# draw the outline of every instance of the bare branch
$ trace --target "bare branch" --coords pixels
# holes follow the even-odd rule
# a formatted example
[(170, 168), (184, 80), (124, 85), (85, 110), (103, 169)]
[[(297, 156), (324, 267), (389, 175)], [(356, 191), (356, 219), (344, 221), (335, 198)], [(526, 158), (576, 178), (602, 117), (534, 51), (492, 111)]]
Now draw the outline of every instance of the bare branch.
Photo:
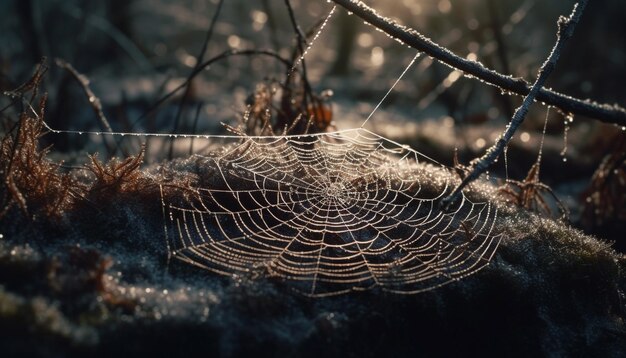
[(232, 49), (223, 52), (216, 56), (207, 60), (195, 68), (187, 79), (182, 83), (163, 96), (159, 99), (139, 116), (135, 122), (136, 123), (150, 116), (158, 108), (188, 85), (193, 77), (206, 70), (214, 63), (235, 56), (267, 56), (275, 59), (284, 65), (288, 71), (293, 66), (292, 62), (281, 57), (280, 55), (273, 51), (267, 50), (240, 50)]
[[(486, 67), (479, 62), (469, 60), (458, 56), (424, 36), (415, 30), (400, 25), (388, 18), (378, 15), (376, 11), (359, 0), (332, 0), (337, 4), (403, 43), (416, 49), (454, 68), (504, 90), (524, 96), (530, 92), (531, 88), (530, 84), (523, 79), (504, 75)], [(611, 123), (626, 127), (626, 109), (617, 105), (602, 104), (591, 101), (574, 98), (542, 87), (537, 94), (536, 99), (547, 104), (558, 108), (564, 112), (587, 116), (607, 123)]]
[(502, 153), (514, 134), (525, 118), (530, 107), (535, 100), (539, 92), (549, 76), (555, 68), (563, 48), (568, 39), (571, 38), (578, 23), (586, 7), (588, 0), (582, 0), (575, 4), (572, 12), (569, 17), (565, 17), (561, 16), (558, 21), (558, 25), (557, 40), (551, 52), (539, 71), (538, 77), (525, 98), (521, 106), (517, 108), (510, 123), (504, 133), (499, 137), (494, 146), (490, 147), (482, 157), (473, 161), (472, 170), (455, 189), (451, 195), (444, 199), (443, 204), (447, 206), (455, 202), (463, 189), (487, 170)]
[[(201, 66), (208, 47), (209, 42), (212, 37), (215, 25), (220, 14), (224, 0), (220, 0), (216, 8), (215, 12), (207, 30), (206, 36), (194, 67), (184, 84), (185, 90), (179, 104), (174, 123), (173, 133), (177, 132), (184, 108), (192, 88), (191, 84), (194, 78), (199, 72), (198, 70)], [(168, 159), (172, 159), (174, 147), (174, 143), (173, 140), (170, 144), (168, 155)]]
[[(96, 116), (100, 122), (102, 129), (107, 132), (113, 132), (112, 128), (109, 123), (104, 114), (100, 99), (95, 95), (89, 86), (89, 79), (84, 75), (80, 73), (69, 63), (61, 59), (56, 59), (56, 64), (67, 71), (78, 82), (87, 98), (88, 101)], [(110, 148), (109, 144), (104, 139), (103, 141), (109, 154), (113, 155), (116, 149)], [(120, 144), (116, 141), (117, 147)]]

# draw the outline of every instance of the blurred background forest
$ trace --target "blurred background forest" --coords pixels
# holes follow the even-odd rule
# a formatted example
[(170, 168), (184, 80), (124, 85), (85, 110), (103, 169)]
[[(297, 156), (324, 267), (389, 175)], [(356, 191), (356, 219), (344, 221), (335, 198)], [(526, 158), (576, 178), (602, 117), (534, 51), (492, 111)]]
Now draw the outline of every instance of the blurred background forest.
[[(285, 80), (285, 67), (274, 58), (257, 55), (231, 57), (218, 61), (194, 77), (179, 124), (175, 122), (182, 92), (152, 111), (157, 100), (184, 82), (193, 70), (219, 1), (215, 0), (116, 0), (87, 2), (76, 0), (18, 0), (0, 2), (0, 91), (12, 90), (32, 75), (33, 69), (45, 55), (51, 64), (43, 86), (50, 95), (46, 121), (57, 130), (102, 131), (82, 88), (65, 69), (55, 65), (56, 58), (65, 60), (89, 79), (91, 89), (100, 100), (113, 131), (220, 134), (226, 131), (221, 121), (237, 127), (259, 84), (271, 85)], [(408, 145), (450, 166), (456, 149), (463, 165), (482, 153), (502, 131), (522, 99), (470, 78), (422, 55), (368, 124), (374, 132)], [(460, 56), (478, 60), (501, 73), (533, 80), (554, 43), (558, 15), (569, 14), (573, 1), (543, 2), (533, 0), (391, 1), (365, 1), (382, 14), (419, 31)], [(601, 238), (617, 241), (616, 248), (626, 249), (623, 233), (626, 228), (626, 142), (623, 128), (578, 116), (570, 117), (555, 110), (549, 113), (540, 177), (569, 209), (571, 223)], [(306, 56), (308, 80), (332, 111), (333, 127), (341, 129), (359, 126), (414, 56), (415, 52), (339, 8)], [(596, 0), (590, 4), (547, 86), (574, 97), (606, 103), (626, 104), (626, 24), (623, 20), (626, 3), (618, 0)], [(268, 49), (291, 61), (296, 39), (284, 1), (225, 0), (204, 56), (205, 60), (231, 49)], [(492, 170), (492, 177), (522, 181), (536, 160), (548, 107), (536, 104), (508, 149), (507, 160), (500, 160)], [(54, 146), (52, 155), (73, 166), (88, 160), (84, 153), (120, 154), (137, 152), (144, 138), (130, 138), (116, 144), (125, 149), (118, 153), (105, 150), (102, 138), (89, 135), (52, 134), (44, 139)], [(312, 36), (333, 5), (324, 1), (291, 0), (299, 26)], [(145, 161), (153, 163), (168, 157), (165, 143), (152, 143)], [(184, 142), (175, 147), (178, 157), (202, 149)], [(550, 216), (561, 217), (558, 208), (551, 202)], [(6, 127), (11, 119), (2, 118)]]

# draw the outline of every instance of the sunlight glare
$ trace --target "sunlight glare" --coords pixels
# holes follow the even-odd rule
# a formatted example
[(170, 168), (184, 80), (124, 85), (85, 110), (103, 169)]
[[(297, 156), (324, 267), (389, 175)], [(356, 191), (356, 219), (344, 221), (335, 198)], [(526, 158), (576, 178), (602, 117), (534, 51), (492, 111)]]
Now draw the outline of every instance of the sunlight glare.
[(384, 55), (384, 51), (381, 47), (377, 46), (371, 49), (371, 62), (373, 66), (378, 67), (384, 64), (385, 60)]

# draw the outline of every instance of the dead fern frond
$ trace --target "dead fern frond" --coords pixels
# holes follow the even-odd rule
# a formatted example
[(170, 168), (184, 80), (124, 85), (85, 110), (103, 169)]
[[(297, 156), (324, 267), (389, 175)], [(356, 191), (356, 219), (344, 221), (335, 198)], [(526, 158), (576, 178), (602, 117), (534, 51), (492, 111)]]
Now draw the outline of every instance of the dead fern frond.
[(114, 158), (105, 164), (98, 159), (96, 154), (90, 156), (91, 160), (91, 164), (85, 167), (95, 175), (95, 180), (89, 191), (96, 194), (100, 193), (113, 194), (136, 190), (141, 186), (143, 175), (139, 169), (143, 161), (145, 153), (145, 146), (142, 146), (140, 153), (138, 155), (129, 157), (123, 160)]
[(626, 136), (620, 133), (613, 150), (604, 158), (592, 177), (591, 182), (589, 186), (583, 195), (585, 199), (585, 204), (582, 219), (584, 225), (590, 228), (599, 228), (607, 224), (622, 223), (626, 222)]
[(43, 57), (34, 72), (30, 79), (15, 89), (7, 92), (7, 95), (14, 98), (23, 98), (27, 93), (31, 94), (30, 98), (29, 103), (32, 103), (37, 97), (40, 86), (43, 81), (44, 77), (48, 70), (47, 60), (46, 57)]
[[(509, 180), (499, 189), (499, 194), (508, 202), (510, 202), (517, 206), (540, 214), (544, 214), (549, 216), (553, 216), (558, 213), (559, 217), (567, 217), (568, 211), (564, 204), (560, 200), (549, 186), (543, 183), (539, 179), (540, 163), (538, 160), (529, 170), (527, 176), (523, 181)], [(551, 201), (557, 208), (556, 214), (551, 207)]]
[[(27, 217), (35, 219), (39, 216), (59, 219), (74, 202), (74, 193), (79, 191), (77, 185), (69, 174), (62, 174), (59, 170), (60, 164), (47, 159), (49, 147), (40, 149), (40, 138), (45, 134), (43, 123), (46, 95), (43, 95), (39, 101), (38, 118), (34, 118), (25, 112), (21, 113), (15, 128), (4, 136), (0, 144), (0, 178), (2, 182), (0, 189), (0, 219), (5, 217), (15, 206)], [(25, 84), (19, 88), (25, 88)], [(42, 79), (38, 77), (37, 82)], [(30, 90), (35, 91), (29, 86)]]

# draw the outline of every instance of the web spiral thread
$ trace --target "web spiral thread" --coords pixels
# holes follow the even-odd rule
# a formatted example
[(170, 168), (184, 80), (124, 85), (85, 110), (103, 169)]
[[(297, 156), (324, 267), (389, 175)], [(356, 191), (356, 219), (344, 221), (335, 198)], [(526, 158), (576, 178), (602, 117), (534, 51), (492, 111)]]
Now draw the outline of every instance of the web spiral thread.
[(214, 170), (205, 186), (189, 189), (184, 201), (172, 202), (163, 201), (170, 254), (174, 257), (203, 268), (226, 275), (260, 273), (281, 278), (306, 295), (323, 296), (376, 287), (399, 293), (414, 293), (429, 290), (474, 273), (489, 263), (499, 243), (499, 236), (493, 232), (498, 210), (488, 202), (474, 203), (464, 196), (450, 212), (443, 212), (438, 204), (453, 186), (449, 175), (443, 175), (438, 165), (410, 148), (385, 139), (365, 129), (296, 137), (244, 137), (241, 142), (220, 154), (204, 158)]

